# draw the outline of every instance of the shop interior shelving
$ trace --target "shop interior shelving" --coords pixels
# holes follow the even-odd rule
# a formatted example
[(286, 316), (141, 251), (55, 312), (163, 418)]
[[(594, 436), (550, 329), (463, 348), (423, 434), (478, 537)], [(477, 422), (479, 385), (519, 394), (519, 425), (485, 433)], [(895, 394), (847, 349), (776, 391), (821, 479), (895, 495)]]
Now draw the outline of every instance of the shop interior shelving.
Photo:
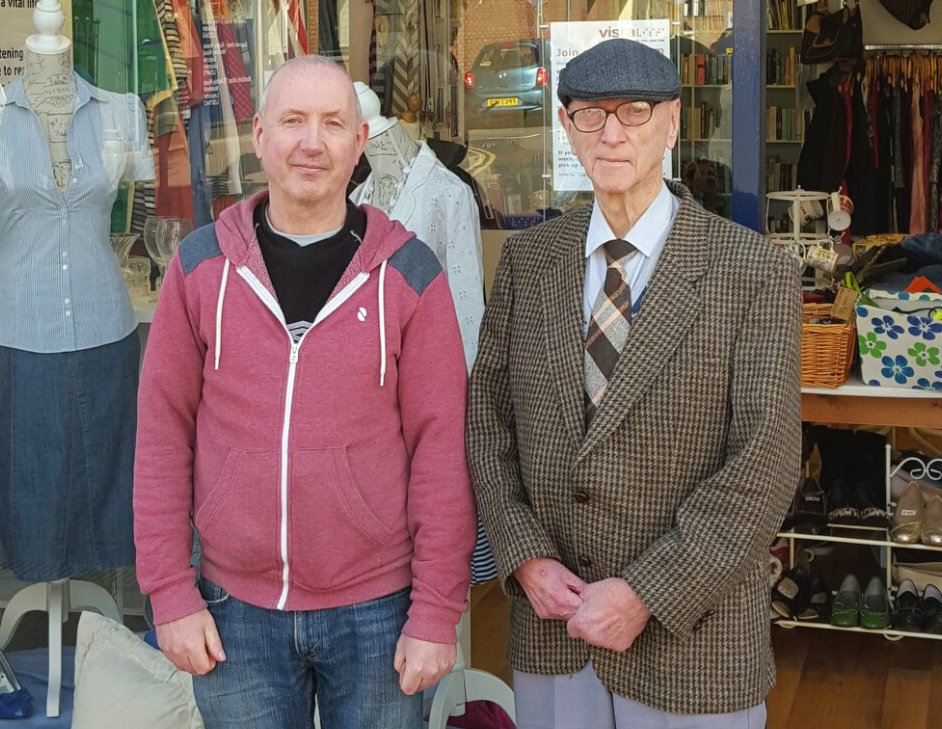
[[(786, 539), (789, 544), (789, 564), (795, 565), (797, 542), (806, 541), (857, 545), (880, 551), (884, 572), (883, 578), (892, 602), (896, 592), (892, 578), (893, 552), (899, 549), (937, 552), (942, 556), (942, 547), (919, 544), (899, 544), (890, 539), (888, 528), (839, 524), (829, 524), (829, 534), (813, 534), (800, 532), (793, 529), (778, 532), (777, 536)], [(894, 464), (891, 460), (892, 446), (887, 444), (885, 459), (885, 497), (888, 513), (892, 514), (895, 504), (891, 497), (891, 484), (894, 477), (903, 469), (914, 479), (929, 477), (942, 480), (942, 457), (924, 458), (909, 456)], [(803, 621), (777, 618), (774, 623), (784, 628), (806, 628), (877, 634), (893, 640), (909, 637), (942, 640), (942, 635), (892, 629), (876, 630), (857, 627), (841, 627), (819, 620)]]

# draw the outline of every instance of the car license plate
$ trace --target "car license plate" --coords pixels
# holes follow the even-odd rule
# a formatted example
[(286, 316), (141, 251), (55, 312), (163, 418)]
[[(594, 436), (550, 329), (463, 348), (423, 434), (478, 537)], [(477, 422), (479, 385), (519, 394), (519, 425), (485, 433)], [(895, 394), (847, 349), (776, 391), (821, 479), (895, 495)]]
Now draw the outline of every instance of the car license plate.
[(519, 97), (503, 97), (501, 98), (492, 98), (487, 100), (487, 107), (500, 106), (515, 106), (519, 105)]

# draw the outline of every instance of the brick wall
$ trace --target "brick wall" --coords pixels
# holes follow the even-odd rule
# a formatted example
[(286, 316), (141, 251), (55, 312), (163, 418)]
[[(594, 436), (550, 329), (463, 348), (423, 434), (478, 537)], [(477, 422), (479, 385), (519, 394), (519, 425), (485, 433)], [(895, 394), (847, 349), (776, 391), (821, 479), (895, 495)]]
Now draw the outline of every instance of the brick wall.
[(470, 68), (479, 51), (489, 43), (537, 37), (535, 6), (527, 0), (464, 0), (456, 45), (456, 56), (462, 74)]

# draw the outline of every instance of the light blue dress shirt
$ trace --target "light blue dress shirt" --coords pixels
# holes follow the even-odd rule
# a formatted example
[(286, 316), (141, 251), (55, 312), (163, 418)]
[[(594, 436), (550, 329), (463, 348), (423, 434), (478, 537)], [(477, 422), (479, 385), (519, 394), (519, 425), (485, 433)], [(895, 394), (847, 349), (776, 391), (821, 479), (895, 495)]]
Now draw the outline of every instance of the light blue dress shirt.
[[(634, 308), (639, 298), (647, 288), (671, 229), (681, 201), (672, 194), (666, 184), (662, 184), (661, 191), (623, 239), (633, 244), (638, 251), (629, 261), (626, 268)], [(585, 336), (596, 300), (604, 285), (607, 263), (603, 247), (606, 242), (618, 237), (612, 231), (596, 200), (587, 232), (585, 249), (586, 263), (584, 285), (584, 306), (583, 335)]]
[(153, 157), (148, 142), (146, 117), (140, 100), (134, 94), (117, 94), (97, 89), (76, 75), (76, 100), (66, 142), (73, 172), (65, 197), (61, 194), (54, 179), (47, 142), (40, 121), (27, 102), (22, 79), (11, 82), (0, 97), (0, 346), (41, 353), (75, 351), (118, 341), (133, 331), (137, 322), (110, 241), (110, 215), (120, 181), (152, 179), (154, 175)]

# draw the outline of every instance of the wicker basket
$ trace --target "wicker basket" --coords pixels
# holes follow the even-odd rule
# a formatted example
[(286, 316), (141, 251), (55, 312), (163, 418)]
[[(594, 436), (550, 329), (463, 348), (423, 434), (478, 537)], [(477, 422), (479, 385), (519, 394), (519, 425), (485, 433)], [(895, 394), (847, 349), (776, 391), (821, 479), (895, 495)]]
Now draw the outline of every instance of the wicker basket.
[(801, 347), (801, 385), (808, 387), (838, 387), (846, 381), (854, 358), (856, 343), (856, 328), (854, 320), (839, 324), (810, 324), (811, 319), (829, 316), (831, 312), (831, 304), (804, 304), (803, 309), (803, 317)]

